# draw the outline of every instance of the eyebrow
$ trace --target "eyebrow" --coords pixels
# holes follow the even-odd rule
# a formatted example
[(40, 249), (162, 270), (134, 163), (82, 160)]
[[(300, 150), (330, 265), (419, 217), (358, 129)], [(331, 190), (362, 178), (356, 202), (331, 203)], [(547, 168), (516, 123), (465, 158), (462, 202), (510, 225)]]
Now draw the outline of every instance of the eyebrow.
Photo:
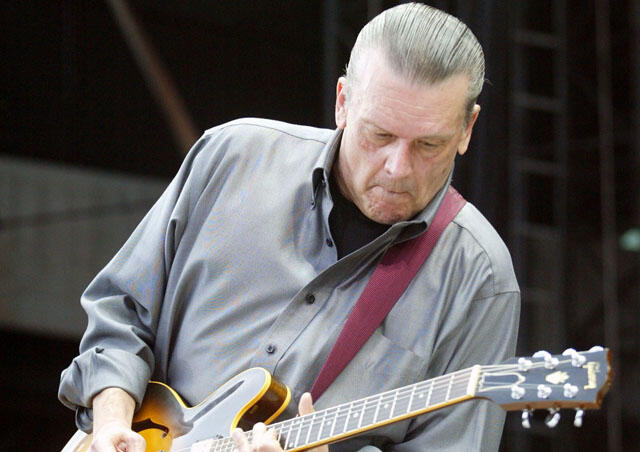
[[(429, 135), (415, 138), (415, 141), (433, 141), (446, 142), (453, 138), (454, 134), (444, 135), (437, 134), (435, 135)], [(367, 126), (375, 128), (382, 132), (387, 133), (391, 135), (395, 135), (384, 128), (367, 119), (363, 119), (363, 123)]]

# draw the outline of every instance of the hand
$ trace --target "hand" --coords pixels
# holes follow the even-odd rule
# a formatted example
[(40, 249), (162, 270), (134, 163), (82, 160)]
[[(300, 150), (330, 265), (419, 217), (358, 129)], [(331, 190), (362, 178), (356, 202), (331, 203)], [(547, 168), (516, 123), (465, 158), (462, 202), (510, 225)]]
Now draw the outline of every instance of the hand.
[[(277, 440), (276, 432), (272, 429), (268, 429), (263, 423), (259, 423), (253, 426), (252, 435), (252, 442), (250, 443), (242, 430), (238, 428), (232, 432), (232, 436), (238, 448), (239, 452), (281, 452), (283, 450)], [(304, 415), (314, 413), (311, 396), (308, 392), (302, 395), (299, 404), (299, 415)], [(310, 452), (328, 452), (328, 446), (324, 445), (310, 450)]]
[(135, 405), (134, 399), (124, 390), (117, 388), (106, 388), (96, 395), (92, 401), (94, 419), (92, 441), (89, 452), (145, 452), (145, 441), (143, 437), (131, 430), (131, 423)]
[(89, 452), (145, 452), (146, 443), (143, 437), (131, 430), (130, 426), (125, 423), (115, 421), (103, 424), (98, 430), (94, 432), (91, 445)]

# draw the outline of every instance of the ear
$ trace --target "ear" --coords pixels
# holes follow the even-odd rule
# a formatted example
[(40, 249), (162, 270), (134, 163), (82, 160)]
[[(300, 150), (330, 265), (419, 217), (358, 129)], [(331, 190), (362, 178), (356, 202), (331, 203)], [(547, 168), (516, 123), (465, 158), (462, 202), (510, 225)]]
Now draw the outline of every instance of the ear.
[(337, 128), (344, 129), (346, 125), (346, 104), (345, 87), (346, 81), (345, 77), (340, 77), (338, 80), (336, 90), (335, 118)]
[(473, 108), (472, 114), (467, 125), (463, 136), (458, 145), (458, 149), (457, 151), (459, 155), (463, 155), (467, 150), (470, 140), (473, 127), (478, 117), (480, 110), (480, 106), (476, 103)]

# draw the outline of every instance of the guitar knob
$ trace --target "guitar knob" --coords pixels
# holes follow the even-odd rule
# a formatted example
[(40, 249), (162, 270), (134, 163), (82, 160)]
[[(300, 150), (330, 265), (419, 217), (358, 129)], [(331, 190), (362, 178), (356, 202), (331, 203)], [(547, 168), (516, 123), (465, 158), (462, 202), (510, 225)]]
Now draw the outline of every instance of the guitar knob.
[(573, 424), (574, 424), (575, 427), (581, 427), (583, 423), (583, 420), (584, 410), (578, 408), (577, 410), (576, 408), (576, 412)]
[(545, 399), (546, 399), (550, 396), (552, 391), (551, 387), (541, 384), (537, 386), (537, 394), (538, 398)]
[(527, 371), (531, 368), (533, 364), (531, 360), (521, 357), (518, 360), (518, 370), (521, 371)]
[(554, 368), (559, 364), (559, 360), (551, 355), (549, 352), (543, 350), (537, 352), (533, 354), (533, 358), (543, 358), (545, 363), (545, 368), (549, 369), (553, 369)]
[(549, 409), (549, 415), (545, 418), (545, 423), (549, 428), (553, 428), (557, 426), (559, 422), (560, 418), (560, 414), (558, 409)]
[(523, 428), (528, 429), (530, 429), (531, 425), (530, 422), (530, 418), (531, 410), (524, 409), (522, 413), (521, 419)]
[(525, 389), (519, 386), (515, 385), (514, 384), (511, 388), (511, 397), (514, 399), (518, 400), (522, 398), (525, 394)]
[(549, 369), (553, 369), (558, 366), (559, 362), (559, 360), (558, 359), (554, 357), (550, 357), (549, 359), (545, 358), (545, 368)]
[(586, 357), (585, 357), (577, 352), (576, 350), (572, 348), (568, 348), (561, 354), (564, 356), (570, 356), (571, 358), (571, 362), (573, 367), (581, 367), (586, 361)]
[(589, 352), (600, 352), (604, 350), (605, 349), (601, 346), (594, 346), (589, 349)]
[(564, 396), (567, 398), (574, 398), (577, 394), (579, 390), (577, 386), (566, 383), (563, 388), (564, 388)]

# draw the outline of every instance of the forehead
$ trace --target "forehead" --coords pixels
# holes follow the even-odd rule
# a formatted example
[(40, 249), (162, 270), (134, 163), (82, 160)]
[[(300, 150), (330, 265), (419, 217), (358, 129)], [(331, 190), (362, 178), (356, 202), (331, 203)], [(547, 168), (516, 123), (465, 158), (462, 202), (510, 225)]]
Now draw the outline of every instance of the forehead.
[(361, 119), (400, 135), (426, 136), (436, 134), (451, 134), (456, 132), (461, 125), (464, 117), (469, 81), (466, 75), (454, 75), (440, 82), (429, 84), (410, 81), (391, 67), (381, 51), (371, 50), (366, 55), (358, 73), (353, 92), (353, 105)]

